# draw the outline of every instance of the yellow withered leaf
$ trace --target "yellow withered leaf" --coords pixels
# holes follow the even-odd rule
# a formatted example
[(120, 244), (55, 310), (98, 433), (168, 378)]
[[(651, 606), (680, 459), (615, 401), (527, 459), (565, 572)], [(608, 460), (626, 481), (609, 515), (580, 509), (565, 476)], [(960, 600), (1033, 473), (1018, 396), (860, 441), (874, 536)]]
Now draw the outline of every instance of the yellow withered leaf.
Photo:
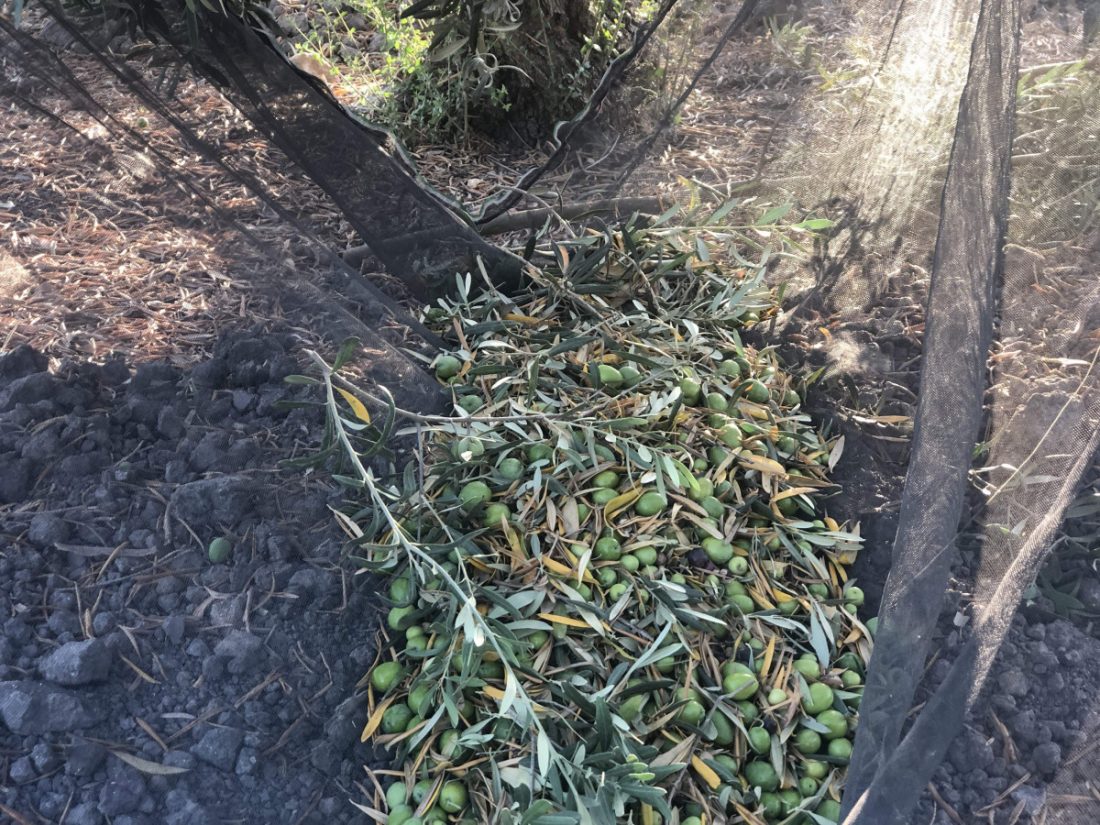
[(794, 487), (783, 491), (771, 497), (771, 502), (776, 502), (788, 498), (803, 494), (814, 492), (814, 488), (806, 487)]
[(339, 387), (335, 387), (336, 391), (345, 399), (359, 420), (365, 423), (371, 423), (371, 418), (369, 412), (365, 406), (358, 398), (348, 391)]
[(381, 702), (375, 709), (368, 720), (361, 734), (361, 742), (366, 742), (376, 731), (381, 723), (383, 716), (398, 695), (392, 695)]
[(775, 652), (777, 637), (773, 634), (768, 643), (765, 653), (761, 669), (761, 678), (764, 679), (768, 676)]
[(752, 587), (747, 587), (747, 591), (752, 598), (765, 609), (774, 609), (775, 606), (758, 590)]
[(589, 629), (589, 624), (583, 620), (551, 613), (539, 613), (538, 617), (550, 622), (580, 628)]
[(712, 790), (717, 789), (721, 784), (721, 777), (697, 755), (693, 755), (691, 761), (692, 766), (700, 777), (708, 786)]
[(517, 322), (529, 326), (538, 326), (542, 321), (535, 317), (518, 313), (509, 313), (504, 316), (504, 320)]
[(840, 526), (832, 517), (826, 516), (823, 520), (825, 524), (830, 531), (836, 532), (840, 532)]
[(746, 453), (741, 455), (739, 459), (742, 467), (758, 471), (765, 475), (774, 475), (783, 478), (787, 477), (786, 471), (782, 464), (772, 459), (750, 453)]
[(617, 496), (609, 501), (604, 507), (604, 519), (609, 520), (613, 519), (621, 512), (635, 502), (642, 494), (641, 488), (635, 487), (628, 491)]

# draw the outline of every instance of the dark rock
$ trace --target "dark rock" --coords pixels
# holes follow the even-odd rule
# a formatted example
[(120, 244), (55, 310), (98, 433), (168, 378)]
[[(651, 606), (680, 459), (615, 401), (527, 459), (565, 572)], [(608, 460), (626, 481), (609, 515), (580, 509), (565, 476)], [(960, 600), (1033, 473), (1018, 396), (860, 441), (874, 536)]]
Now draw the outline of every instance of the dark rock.
[(32, 485), (33, 464), (30, 460), (17, 457), (13, 454), (0, 455), (0, 464), (4, 469), (0, 476), (0, 504), (18, 503), (24, 500), (29, 495)]
[(1053, 776), (1059, 769), (1062, 759), (1062, 752), (1060, 746), (1053, 742), (1047, 742), (1036, 747), (1032, 754), (1032, 760), (1036, 771), (1045, 776)]
[(169, 751), (164, 756), (162, 760), (163, 764), (167, 766), (183, 768), (189, 770), (195, 767), (197, 763), (195, 756), (185, 751)]
[(166, 801), (166, 806), (169, 813), (165, 820), (165, 825), (207, 825), (212, 820), (205, 808), (184, 791), (175, 788), (167, 794)]
[(100, 639), (66, 643), (41, 659), (37, 665), (44, 678), (54, 683), (69, 686), (78, 686), (106, 680), (110, 670), (112, 659), (111, 653), (106, 644)]
[(343, 701), (325, 723), (323, 739), (314, 746), (310, 756), (310, 763), (322, 773), (330, 774), (338, 767), (348, 749), (358, 737), (363, 728), (362, 709), (364, 702), (362, 697), (354, 696)]
[(258, 753), (255, 748), (249, 747), (242, 747), (238, 755), (235, 766), (234, 771), (239, 776), (252, 774), (257, 765), (259, 757)]
[(9, 381), (6, 386), (0, 389), (0, 413), (9, 411), (18, 405), (28, 404), (56, 399), (63, 393), (71, 398), (71, 390), (67, 390), (65, 384), (56, 377), (46, 372), (37, 372)]
[(184, 617), (176, 615), (165, 618), (162, 626), (166, 637), (171, 643), (177, 645), (181, 643), (184, 637), (186, 629), (186, 622)]
[(74, 806), (69, 810), (65, 820), (66, 825), (102, 825), (103, 821), (103, 817), (92, 802), (78, 804)]
[(61, 761), (59, 757), (48, 744), (41, 742), (34, 746), (31, 752), (30, 757), (36, 769), (39, 773), (47, 773), (52, 771), (60, 765)]
[(191, 524), (234, 524), (243, 518), (257, 503), (261, 491), (254, 480), (241, 476), (229, 475), (189, 482), (178, 487), (171, 496), (172, 509), (175, 515)]
[(120, 779), (109, 780), (100, 789), (98, 806), (101, 813), (108, 817), (114, 817), (135, 811), (140, 803), (144, 793), (144, 784), (139, 776), (131, 774), (130, 776)]
[(32, 681), (0, 682), (0, 717), (11, 731), (20, 735), (39, 735), (49, 732), (71, 731), (95, 724), (101, 720), (104, 709), (87, 705), (75, 693), (56, 687)]
[(106, 759), (107, 751), (103, 746), (88, 741), (71, 746), (66, 755), (66, 772), (76, 777), (90, 777), (96, 772)]
[(0, 356), (0, 383), (9, 383), (16, 379), (23, 378), (31, 374), (45, 371), (48, 366), (48, 358), (28, 345), (22, 344), (13, 350)]
[(9, 777), (11, 781), (16, 784), (21, 784), (32, 781), (37, 775), (34, 765), (30, 757), (24, 756), (12, 761), (9, 771)]
[(184, 434), (185, 428), (183, 420), (177, 412), (171, 407), (164, 407), (159, 413), (156, 424), (157, 431), (166, 439), (177, 440)]
[(948, 758), (957, 770), (961, 772), (966, 772), (978, 769), (984, 769), (992, 763), (995, 757), (991, 746), (981, 734), (970, 728), (966, 728), (955, 740), (949, 749)]
[(190, 749), (191, 753), (199, 759), (210, 764), (226, 773), (231, 773), (234, 769), (237, 755), (243, 741), (243, 732), (233, 728), (218, 727), (209, 729), (196, 744)]
[(191, 369), (191, 380), (196, 386), (208, 388), (218, 388), (223, 386), (228, 372), (225, 360), (220, 358), (216, 358), (197, 365)]
[(1018, 668), (1011, 668), (1000, 676), (998, 680), (998, 686), (1003, 693), (1019, 698), (1026, 696), (1028, 692), (1028, 680), (1023, 671)]
[(70, 532), (69, 525), (54, 513), (38, 513), (31, 520), (28, 532), (28, 538), (32, 543), (41, 548), (47, 548), (66, 541)]
[(262, 640), (251, 634), (241, 630), (232, 630), (215, 646), (214, 653), (218, 656), (225, 657), (228, 661), (229, 672), (236, 674), (245, 673), (253, 669), (263, 660), (263, 645)]

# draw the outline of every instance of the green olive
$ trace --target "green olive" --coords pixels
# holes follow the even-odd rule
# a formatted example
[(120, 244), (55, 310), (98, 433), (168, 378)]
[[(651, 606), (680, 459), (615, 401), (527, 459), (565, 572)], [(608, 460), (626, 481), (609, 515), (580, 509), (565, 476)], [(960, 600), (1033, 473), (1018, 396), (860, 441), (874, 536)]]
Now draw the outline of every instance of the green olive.
[(850, 758), (852, 751), (852, 743), (846, 739), (838, 738), (830, 741), (827, 748), (827, 752), (829, 757), (842, 764), (847, 764)]
[(404, 631), (414, 620), (412, 616), (416, 611), (415, 606), (410, 605), (406, 606), (398, 606), (391, 608), (387, 615), (387, 624), (391, 630), (398, 631)]
[(459, 813), (468, 804), (468, 795), (466, 787), (460, 782), (453, 780), (444, 783), (441, 787), (437, 803), (446, 813)]
[(628, 554), (622, 556), (619, 560), (619, 565), (625, 570), (629, 572), (637, 572), (641, 565), (641, 563), (637, 556)]
[(650, 566), (656, 564), (658, 557), (658, 553), (655, 547), (647, 545), (633, 549), (632, 553), (639, 561), (642, 566)]
[(600, 385), (610, 390), (618, 389), (624, 382), (623, 374), (616, 368), (608, 364), (601, 364), (596, 367)]
[(759, 727), (748, 728), (748, 743), (752, 750), (758, 754), (764, 754), (770, 752), (771, 744), (771, 736), (764, 728)]
[(726, 412), (728, 408), (729, 403), (725, 396), (718, 392), (708, 392), (704, 401), (707, 408), (716, 412)]
[(728, 563), (727, 568), (732, 575), (739, 576), (743, 576), (747, 574), (749, 570), (749, 562), (744, 556), (734, 556)]
[(808, 694), (802, 697), (802, 706), (805, 712), (810, 715), (815, 716), (831, 707), (833, 703), (834, 697), (833, 691), (829, 686), (818, 682), (809, 685), (809, 690)]
[(229, 540), (224, 537), (217, 537), (210, 542), (208, 549), (208, 558), (211, 563), (218, 564), (224, 563), (228, 558), (232, 550), (232, 546)]
[(827, 740), (833, 740), (845, 736), (848, 732), (848, 720), (842, 713), (834, 709), (830, 708), (816, 715), (816, 721), (828, 728), (828, 732), (823, 735)]
[(593, 486), (600, 488), (614, 488), (618, 486), (620, 479), (619, 474), (612, 470), (605, 470), (596, 475), (592, 481)]
[(803, 770), (806, 776), (819, 781), (825, 778), (829, 772), (829, 767), (827, 763), (819, 760), (807, 760), (803, 766)]
[(374, 689), (383, 693), (387, 692), (395, 686), (401, 679), (403, 675), (403, 669), (400, 663), (393, 661), (388, 661), (377, 664), (371, 672), (370, 680)]
[(744, 776), (750, 787), (759, 787), (768, 792), (774, 791), (778, 787), (779, 777), (770, 763), (763, 761), (753, 761), (744, 766)]
[(525, 468), (523, 462), (516, 458), (510, 456), (502, 460), (497, 466), (497, 472), (500, 477), (509, 482), (513, 482), (519, 479), (523, 475)]
[(454, 458), (464, 461), (471, 461), (484, 455), (485, 449), (483, 442), (480, 439), (471, 437), (463, 437), (452, 442), (451, 451)]
[[(381, 725), (382, 731), (387, 734), (394, 734), (404, 731), (408, 723), (414, 714), (406, 705), (400, 704), (394, 704), (389, 707), (383, 715)], [(403, 785), (399, 786), (403, 789)]]
[(718, 438), (721, 443), (730, 448), (737, 448), (741, 446), (743, 437), (741, 429), (736, 424), (729, 424), (721, 429), (718, 433)]
[(591, 497), (594, 504), (598, 507), (603, 507), (618, 496), (618, 492), (613, 488), (598, 488), (592, 493)]
[(485, 507), (482, 520), (485, 527), (492, 528), (500, 528), (510, 521), (511, 512), (509, 508), (506, 504), (499, 502), (492, 502)]
[(803, 754), (814, 754), (820, 752), (822, 745), (822, 739), (820, 734), (813, 730), (806, 728), (801, 728), (794, 737), (793, 745)]
[(466, 511), (472, 511), (485, 504), (491, 499), (492, 493), (488, 485), (482, 481), (471, 481), (462, 487), (459, 493), (459, 499), (462, 506)]
[(753, 379), (748, 382), (744, 393), (746, 398), (751, 401), (759, 404), (766, 403), (770, 398), (770, 393), (767, 387), (759, 380)]
[(441, 380), (446, 380), (455, 377), (460, 371), (462, 367), (462, 363), (457, 357), (450, 355), (440, 355), (435, 362), (435, 372), (437, 377)]
[(595, 548), (596, 557), (605, 561), (612, 561), (620, 559), (622, 552), (620, 542), (613, 536), (603, 536), (596, 541)]
[(681, 706), (677, 714), (677, 720), (682, 723), (693, 726), (699, 725), (702, 721), (706, 714), (706, 709), (699, 701), (692, 699)]
[(649, 517), (654, 516), (664, 511), (668, 505), (668, 499), (663, 494), (653, 491), (643, 493), (635, 503), (634, 508), (638, 515), (645, 517)]
[(811, 654), (801, 656), (792, 663), (793, 669), (807, 679), (811, 681), (819, 679), (821, 675), (821, 668), (816, 658)]

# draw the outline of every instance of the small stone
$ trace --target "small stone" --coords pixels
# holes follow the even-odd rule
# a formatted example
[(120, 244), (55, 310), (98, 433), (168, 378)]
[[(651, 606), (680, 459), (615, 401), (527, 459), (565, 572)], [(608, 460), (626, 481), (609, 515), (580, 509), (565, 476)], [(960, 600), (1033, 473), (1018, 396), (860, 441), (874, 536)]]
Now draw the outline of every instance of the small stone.
[(197, 763), (196, 759), (194, 755), (185, 751), (169, 751), (163, 756), (162, 763), (167, 766), (182, 768), (188, 770), (193, 769)]
[(1042, 775), (1051, 776), (1057, 772), (1061, 764), (1062, 758), (1062, 752), (1060, 746), (1053, 742), (1047, 742), (1035, 748), (1032, 754), (1032, 760), (1037, 771)]
[(114, 615), (109, 611), (101, 611), (96, 613), (92, 620), (92, 630), (95, 636), (100, 637), (107, 635), (114, 629), (116, 624)]
[(49, 732), (71, 731), (96, 724), (102, 717), (102, 708), (90, 708), (74, 693), (42, 683), (29, 681), (0, 682), (0, 718), (11, 731), (20, 735), (39, 735)]
[(258, 753), (254, 748), (248, 747), (243, 747), (240, 751), (236, 761), (235, 772), (238, 776), (247, 775), (251, 774), (256, 768), (258, 761)]
[(69, 686), (78, 686), (105, 680), (109, 673), (112, 659), (110, 651), (104, 642), (98, 638), (85, 641), (66, 643), (38, 661), (38, 667), (43, 677), (54, 683)]
[(244, 673), (253, 669), (262, 661), (263, 645), (262, 640), (245, 631), (239, 630), (231, 630), (215, 647), (214, 654), (229, 659), (228, 668), (231, 673), (238, 674)]
[(199, 742), (190, 749), (191, 753), (199, 759), (210, 764), (226, 773), (234, 771), (237, 756), (243, 740), (243, 732), (233, 728), (211, 728), (202, 737)]
[(27, 537), (32, 543), (41, 548), (52, 547), (59, 543), (64, 543), (70, 534), (69, 525), (54, 513), (38, 513), (31, 520), (28, 530)]
[(52, 771), (59, 766), (61, 760), (49, 745), (42, 741), (34, 746), (31, 752), (30, 757), (36, 769), (39, 773), (47, 773)]
[(184, 617), (176, 615), (165, 618), (162, 626), (166, 637), (171, 643), (177, 645), (181, 643), (184, 637), (186, 628), (186, 623)]
[(132, 775), (122, 779), (110, 780), (101, 787), (99, 795), (99, 811), (108, 817), (113, 817), (136, 811), (144, 793), (144, 784), (139, 776)]
[(90, 777), (97, 771), (106, 758), (107, 752), (105, 748), (95, 743), (86, 742), (76, 744), (69, 749), (66, 755), (66, 772), (76, 777)]
[(1018, 668), (1012, 668), (1001, 675), (998, 680), (998, 684), (1002, 692), (1020, 699), (1028, 694), (1028, 680), (1023, 671)]
[(66, 825), (102, 825), (103, 821), (103, 817), (92, 802), (77, 804), (69, 810), (65, 820)]
[(17, 784), (22, 784), (34, 780), (37, 776), (34, 765), (30, 757), (25, 756), (17, 759), (12, 762), (9, 770), (9, 777), (12, 783)]

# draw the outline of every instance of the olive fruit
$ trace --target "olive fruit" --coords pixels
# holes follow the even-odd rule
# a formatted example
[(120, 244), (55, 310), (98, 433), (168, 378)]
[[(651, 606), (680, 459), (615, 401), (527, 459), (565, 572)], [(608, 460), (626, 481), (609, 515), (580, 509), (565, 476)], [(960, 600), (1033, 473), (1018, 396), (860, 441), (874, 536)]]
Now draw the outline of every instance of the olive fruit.
[(458, 813), (468, 804), (468, 795), (466, 787), (460, 781), (452, 780), (444, 783), (440, 790), (437, 803), (442, 810), (448, 813)]
[(834, 709), (830, 708), (816, 715), (816, 721), (825, 726), (829, 731), (823, 735), (828, 740), (837, 739), (846, 735), (848, 731), (848, 722), (845, 715)]
[(228, 558), (232, 550), (232, 546), (228, 539), (223, 537), (217, 537), (210, 542), (208, 549), (208, 558), (211, 563), (218, 564), (224, 563)]
[(804, 754), (812, 754), (817, 753), (821, 750), (822, 744), (822, 739), (820, 734), (813, 730), (806, 728), (801, 728), (794, 737), (794, 747)]
[(733, 699), (739, 701), (746, 700), (753, 696), (759, 688), (759, 683), (754, 672), (746, 666), (739, 663), (732, 663), (736, 667), (723, 677), (722, 686), (723, 692), (731, 695)]
[(487, 505), (483, 514), (483, 523), (485, 527), (494, 528), (499, 528), (508, 522), (511, 514), (509, 507), (505, 504), (500, 502), (494, 502)]
[(694, 726), (699, 725), (702, 721), (706, 714), (706, 709), (699, 701), (692, 699), (681, 706), (677, 714), (677, 720), (682, 723)]
[(744, 776), (750, 787), (759, 787), (768, 792), (774, 791), (778, 787), (779, 777), (770, 763), (763, 761), (753, 761), (744, 766)]
[(400, 663), (393, 661), (386, 661), (375, 666), (371, 673), (370, 680), (372, 685), (375, 690), (385, 693), (391, 689), (400, 681), (403, 674), (403, 670)]
[(770, 393), (767, 387), (760, 380), (753, 379), (748, 382), (744, 393), (746, 398), (755, 403), (766, 403), (770, 397)]
[(767, 730), (761, 727), (753, 727), (748, 729), (748, 743), (752, 750), (759, 754), (764, 754), (770, 752), (771, 742), (771, 737)]
[(622, 555), (621, 545), (615, 537), (611, 536), (604, 536), (596, 541), (595, 547), (595, 551), (597, 558), (607, 561), (611, 561), (618, 560)]
[(803, 770), (806, 776), (819, 781), (823, 779), (828, 775), (829, 769), (828, 765), (824, 762), (819, 760), (807, 760), (803, 766)]
[(801, 674), (805, 678), (812, 681), (821, 677), (821, 668), (816, 658), (812, 655), (804, 655), (795, 660), (792, 664), (794, 670)]
[(459, 493), (459, 499), (463, 509), (470, 511), (474, 510), (488, 502), (491, 498), (492, 494), (488, 485), (482, 481), (471, 481), (462, 487)]
[(451, 451), (454, 458), (467, 461), (479, 458), (484, 455), (485, 449), (483, 442), (480, 439), (472, 437), (463, 437), (452, 442)]
[(410, 806), (404, 803), (394, 806), (390, 806), (389, 812), (387, 820), (388, 825), (422, 825), (422, 820), (413, 816), (415, 810)]
[(593, 486), (601, 488), (614, 488), (618, 486), (620, 479), (618, 473), (612, 470), (605, 470), (596, 475), (592, 481)]
[(441, 355), (436, 359), (435, 366), (435, 372), (437, 377), (441, 380), (446, 380), (455, 377), (460, 371), (462, 367), (462, 363), (457, 357), (450, 355)]
[(395, 781), (386, 789), (386, 798), (387, 806), (391, 811), (398, 806), (405, 804), (407, 797), (408, 790), (404, 782), (400, 781)]
[(830, 741), (827, 747), (827, 753), (832, 759), (846, 765), (851, 756), (852, 750), (852, 745), (850, 741), (846, 739), (838, 738)]
[(381, 725), (382, 731), (387, 734), (393, 734), (401, 732), (405, 730), (408, 723), (414, 714), (406, 705), (400, 704), (390, 705), (383, 715)]
[(500, 477), (509, 482), (517, 481), (523, 473), (525, 468), (523, 462), (514, 457), (506, 457), (497, 466), (497, 472)]
[(808, 694), (802, 697), (802, 705), (805, 712), (810, 715), (815, 716), (825, 710), (832, 706), (834, 697), (832, 689), (823, 683), (816, 682), (809, 685), (809, 689)]
[(622, 373), (616, 368), (607, 364), (600, 364), (597, 368), (597, 373), (599, 378), (599, 382), (602, 386), (612, 390), (619, 388), (625, 382)]
[(668, 505), (668, 498), (661, 493), (654, 491), (643, 493), (635, 503), (634, 508), (638, 515), (645, 517), (650, 517), (661, 513)]

